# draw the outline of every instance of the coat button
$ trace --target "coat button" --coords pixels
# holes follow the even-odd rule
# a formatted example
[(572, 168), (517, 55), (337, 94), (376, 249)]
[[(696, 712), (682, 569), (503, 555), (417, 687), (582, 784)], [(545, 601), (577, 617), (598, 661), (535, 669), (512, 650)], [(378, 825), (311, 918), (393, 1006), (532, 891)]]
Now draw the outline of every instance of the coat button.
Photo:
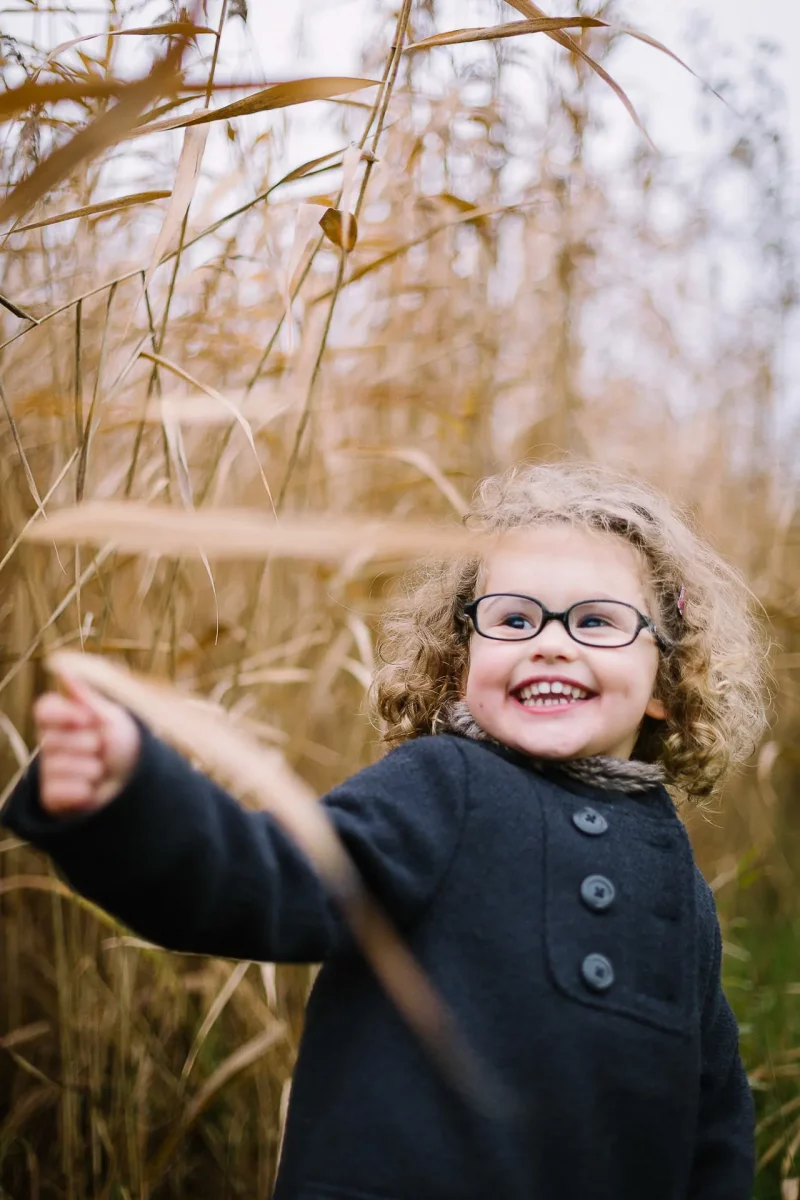
[(594, 953), (586, 956), (581, 965), (581, 973), (585, 983), (592, 990), (598, 992), (605, 992), (613, 985), (615, 977), (612, 963), (603, 955)]
[(597, 836), (606, 832), (608, 828), (608, 823), (605, 817), (594, 808), (587, 806), (572, 814), (572, 821), (576, 828), (585, 834)]
[(609, 879), (601, 875), (596, 874), (586, 877), (583, 881), (580, 889), (581, 899), (591, 910), (600, 911), (607, 909), (613, 902), (615, 898), (615, 887)]

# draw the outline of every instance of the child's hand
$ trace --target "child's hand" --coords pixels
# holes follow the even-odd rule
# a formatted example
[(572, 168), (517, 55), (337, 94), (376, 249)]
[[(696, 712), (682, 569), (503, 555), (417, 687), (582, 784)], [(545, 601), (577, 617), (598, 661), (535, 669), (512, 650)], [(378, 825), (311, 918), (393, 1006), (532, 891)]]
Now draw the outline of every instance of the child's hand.
[(71, 682), (65, 685), (69, 695), (51, 692), (43, 695), (35, 702), (34, 715), (40, 742), (40, 802), (45, 811), (55, 816), (68, 816), (99, 809), (117, 796), (131, 777), (139, 755), (141, 738), (138, 726), (125, 709), (101, 697), (86, 686)]

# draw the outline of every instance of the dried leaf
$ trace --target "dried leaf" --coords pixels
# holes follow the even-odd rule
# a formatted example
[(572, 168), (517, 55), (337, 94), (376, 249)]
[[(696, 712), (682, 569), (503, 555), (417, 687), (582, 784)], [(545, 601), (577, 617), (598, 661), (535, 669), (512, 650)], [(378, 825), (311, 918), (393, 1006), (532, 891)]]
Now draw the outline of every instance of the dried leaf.
[(148, 27), (141, 27), (128, 29), (108, 30), (92, 34), (82, 35), (61, 43), (48, 53), (45, 61), (49, 62), (56, 58), (65, 51), (77, 45), (100, 38), (104, 39), (125, 36), (173, 36), (193, 38), (200, 34), (216, 34), (216, 30), (208, 27), (194, 25), (190, 22), (182, 22), (178, 21), (160, 24)]
[[(131, 86), (129, 81), (113, 77), (85, 77), (77, 79), (37, 82), (29, 80), (0, 94), (0, 119), (7, 120), (29, 109), (64, 101), (78, 102), (87, 100), (112, 98), (126, 92)], [(171, 107), (205, 96), (207, 84), (191, 80), (176, 82), (174, 92), (185, 93), (180, 99), (173, 101), (146, 115), (145, 120), (152, 121)], [(242, 90), (252, 86), (260, 88), (260, 84), (239, 80), (215, 83), (215, 91)], [(152, 124), (147, 132), (166, 126)]]
[(184, 1111), (177, 1126), (167, 1136), (146, 1170), (147, 1179), (152, 1180), (160, 1178), (185, 1134), (220, 1090), (233, 1078), (260, 1060), (286, 1033), (285, 1027), (277, 1022), (270, 1029), (257, 1035), (234, 1051), (214, 1070)]
[(76, 81), (54, 81), (39, 83), (28, 80), (16, 88), (9, 89), (0, 95), (0, 120), (7, 120), (30, 108), (65, 100), (76, 101), (92, 98), (106, 98), (115, 96), (124, 91), (127, 86), (122, 80), (108, 78)]
[(542, 17), (490, 27), (478, 27), (461, 29), (434, 35), (419, 42), (408, 45), (405, 49), (405, 53), (441, 46), (475, 42), (483, 40), (493, 40), (541, 32), (549, 33), (570, 28), (602, 27), (609, 24), (599, 18), (577, 16), (568, 18)]
[(762, 745), (758, 753), (757, 762), (757, 778), (760, 792), (765, 805), (769, 809), (774, 809), (777, 804), (777, 795), (772, 779), (773, 770), (782, 752), (782, 744), (777, 740), (770, 740)]
[[(274, 186), (276, 188), (282, 185), (304, 177), (316, 169), (345, 153), (345, 148), (343, 148), (313, 159), (292, 170), (278, 181)], [(331, 170), (337, 164), (331, 164)]]
[(443, 192), (434, 198), (456, 208), (467, 217), (467, 223), (473, 224), (485, 237), (491, 234), (491, 226), (486, 216), (482, 215), (478, 206), (450, 192)]
[[(168, 454), (174, 468), (179, 492), (184, 507), (188, 510), (192, 510), (194, 506), (191, 474), (180, 425), (168, 410), (163, 413), (162, 423)], [(212, 589), (214, 584), (212, 576)]]
[(722, 94), (714, 88), (710, 83), (695, 72), (687, 63), (660, 41), (631, 27), (618, 27), (612, 24), (608, 27), (615, 33), (624, 34), (653, 47), (671, 58), (708, 89), (727, 106), (727, 102)]
[[(208, 396), (218, 402), (233, 418), (240, 426), (253, 452), (264, 488), (272, 506), (272, 495), (267, 479), (260, 462), (251, 426), (242, 413), (234, 404), (218, 391), (202, 383), (178, 365), (163, 357), (143, 351), (140, 356), (165, 368), (180, 378), (194, 385)], [(178, 411), (166, 399), (162, 399), (161, 404), (162, 419), (167, 419), (177, 424)]]
[[(47, 515), (45, 507), (71, 469), (73, 464), (79, 456), (79, 447), (75, 448), (63, 466), (43, 498), (37, 501), (38, 490), (31, 473), (28, 483), (37, 504), (37, 511), (29, 517), (24, 526), (11, 543), (0, 561), (0, 572), (5, 567), (12, 557), (19, 545), (27, 529), (37, 518), (41, 514), (46, 521)], [(22, 458), (23, 466), (26, 470), (26, 474), (30, 473), (30, 467), (25, 457)]]
[(181, 1079), (185, 1081), (191, 1071), (202, 1046), (218, 1018), (244, 978), (251, 965), (247, 960), (236, 964), (208, 1011), (194, 1040), (181, 1072)]
[[(415, 247), (424, 243), (441, 232), (455, 225), (467, 223), (477, 224), (480, 219), (502, 212), (510, 212), (523, 206), (514, 204), (487, 206), (460, 213), (451, 220), (439, 223), (418, 236), (396, 246), (371, 262), (365, 263), (354, 270), (344, 282), (343, 287), (348, 286), (400, 257)], [(314, 296), (313, 302), (318, 303), (330, 297), (331, 289)]]
[(90, 914), (100, 924), (112, 930), (118, 929), (117, 923), (109, 914), (86, 899), (62, 881), (47, 875), (29, 875), (10, 875), (0, 879), (0, 896), (19, 891), (33, 891), (47, 893), (61, 897)]
[(9, 230), (9, 234), (19, 233), (87, 216), (110, 213), (135, 206), (149, 203), (169, 197), (171, 193), (167, 190), (158, 190), (131, 194), (111, 200), (88, 205), (49, 217), (42, 220), (15, 227)]
[(356, 552), (362, 552), (367, 560), (412, 559), (429, 554), (448, 559), (479, 551), (491, 542), (490, 535), (482, 535), (459, 527), (426, 523), (325, 516), (282, 517), (279, 522), (259, 511), (244, 509), (220, 509), (191, 512), (165, 506), (149, 506), (138, 502), (96, 501), (53, 511), (46, 522), (36, 521), (26, 531), (25, 541), (101, 545), (114, 544), (120, 551), (174, 556), (195, 555), (200, 551), (219, 559), (260, 559), (267, 555), (300, 560), (337, 562)]
[[(203, 389), (200, 395), (183, 392), (166, 392), (162, 397), (153, 397), (143, 408), (125, 401), (105, 407), (103, 420), (106, 428), (133, 426), (143, 422), (147, 425), (161, 425), (165, 410), (184, 426), (228, 426), (232, 417), (245, 420), (250, 426), (262, 427), (288, 411), (292, 400), (277, 394), (266, 399), (262, 396), (242, 398), (241, 389), (229, 395), (209, 392)], [(165, 367), (168, 361), (160, 356), (149, 356), (160, 360)], [(193, 386), (198, 386), (198, 381), (192, 379)]]
[(31, 755), (19, 731), (5, 712), (0, 711), (0, 727), (5, 733), (10, 747), (19, 767), (26, 768), (31, 760)]
[(463, 516), (467, 511), (468, 505), (465, 499), (446, 477), (430, 455), (415, 447), (399, 447), (395, 448), (377, 447), (358, 447), (357, 449), (343, 452), (352, 455), (392, 458), (416, 467), (433, 482), (459, 515)]
[[(626, 93), (599, 63), (585, 52), (576, 40), (563, 31), (552, 31), (546, 34), (560, 45), (577, 55), (608, 84), (621, 101), (636, 125), (644, 135), (651, 147), (655, 148), (635, 108)], [(537, 19), (546, 18), (547, 14), (530, 0), (506, 0), (506, 2), (529, 19)]]
[(355, 186), (356, 173), (362, 159), (360, 146), (354, 144), (347, 149), (343, 157), (341, 196), (338, 206), (343, 215), (342, 222), (342, 243), (349, 243), (352, 239), (353, 245), (345, 245), (348, 251), (352, 249), (357, 239), (357, 230), (354, 216), (350, 216), (353, 209), (352, 197)]
[(6, 297), (0, 294), (0, 305), (19, 319), (26, 320), (35, 325), (39, 323), (37, 319), (30, 314), (20, 306), (16, 304)]
[(336, 246), (350, 252), (356, 245), (358, 233), (356, 219), (352, 214), (333, 208), (328, 208), (320, 219), (319, 224), (328, 239)]
[(171, 47), (166, 57), (156, 62), (147, 76), (127, 86), (122, 92), (116, 105), (78, 133), (66, 144), (57, 148), (25, 179), (9, 192), (0, 206), (0, 221), (10, 220), (27, 210), (39, 199), (50, 191), (80, 164), (97, 156), (104, 150), (126, 136), (150, 103), (174, 90), (180, 78), (180, 68), (186, 42), (182, 40)]
[(52, 1028), (51, 1021), (44, 1020), (18, 1027), (0, 1038), (0, 1045), (5, 1049), (14, 1048), (20, 1045), (26, 1044), (50, 1032)]
[(313, 77), (278, 83), (249, 96), (217, 109), (207, 110), (144, 126), (136, 131), (137, 136), (163, 130), (213, 122), (291, 106), (316, 100), (327, 99), (343, 94), (369, 87), (378, 86), (377, 81), (355, 77)]
[(199, 176), (208, 133), (208, 129), (195, 129), (191, 128), (186, 130), (177, 168), (170, 201), (150, 259), (150, 264), (145, 275), (144, 284), (145, 290), (149, 285), (153, 273), (158, 266), (162, 257), (169, 249), (173, 239), (179, 230), (193, 198)]
[(292, 317), (292, 286), (295, 275), (308, 246), (314, 237), (316, 228), (321, 224), (320, 215), (326, 211), (322, 206), (310, 200), (299, 205), (296, 219), (294, 236), (287, 266), (283, 279), (283, 294), (286, 326), (288, 333), (288, 352), (294, 352), (294, 323)]

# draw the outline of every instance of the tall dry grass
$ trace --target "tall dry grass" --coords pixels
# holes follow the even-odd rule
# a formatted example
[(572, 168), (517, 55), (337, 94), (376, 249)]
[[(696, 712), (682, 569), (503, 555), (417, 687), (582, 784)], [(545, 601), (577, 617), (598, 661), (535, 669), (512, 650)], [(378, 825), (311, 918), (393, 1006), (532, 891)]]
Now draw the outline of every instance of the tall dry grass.
[[(726, 973), (760, 1110), (761, 1197), (792, 1196), (800, 1128), (796, 813), (800, 579), (794, 462), (781, 353), (796, 303), (783, 141), (767, 62), (759, 58), (731, 91), (731, 110), (706, 92), (697, 103), (714, 128), (713, 151), (696, 171), (653, 153), (634, 125), (609, 148), (616, 98), (579, 51), (613, 70), (617, 34), (591, 22), (619, 18), (611, 5), (582, 5), (579, 25), (460, 46), (401, 51), (445, 30), (442, 5), (405, 3), (375, 8), (360, 75), (380, 86), (314, 82), (268, 92), (225, 55), (247, 13), (232, 1), (178, 14), (112, 4), (80, 26), (107, 36), (48, 54), (61, 37), (45, 20), (5, 42), (4, 234), (0, 587), (5, 633), (1, 674), (4, 783), (10, 785), (31, 749), (30, 699), (44, 684), (44, 655), (63, 648), (108, 655), (204, 695), (320, 792), (379, 752), (362, 710), (375, 655), (374, 624), (409, 556), (404, 548), (370, 557), (353, 537), (312, 551), (201, 558), (189, 541), (148, 555), (91, 538), (56, 548), (22, 539), (58, 509), (113, 500), (172, 506), (176, 519), (245, 506), (262, 514), (264, 529), (305, 517), (442, 521), (457, 518), (476, 479), (513, 459), (578, 454), (637, 470), (689, 505), (714, 539), (747, 574), (776, 636), (775, 725), (752, 770), (730, 788), (711, 821), (689, 825), (726, 922)], [(3, 998), (0, 1032), (0, 1185), (9, 1198), (266, 1196), (275, 1170), (309, 969), (202, 961), (145, 947), (67, 891), (41, 858), (9, 839), (0, 842)], [(485, 20), (542, 22), (534, 6), (522, 0)], [(550, 60), (527, 49), (550, 34), (577, 38)], [(186, 126), (185, 117), (240, 104), (226, 115)], [(107, 35), (157, 22), (161, 34)], [(181, 121), (180, 127), (143, 134), (142, 123)], [(538, 105), (519, 104), (521, 84), (536, 90)]]

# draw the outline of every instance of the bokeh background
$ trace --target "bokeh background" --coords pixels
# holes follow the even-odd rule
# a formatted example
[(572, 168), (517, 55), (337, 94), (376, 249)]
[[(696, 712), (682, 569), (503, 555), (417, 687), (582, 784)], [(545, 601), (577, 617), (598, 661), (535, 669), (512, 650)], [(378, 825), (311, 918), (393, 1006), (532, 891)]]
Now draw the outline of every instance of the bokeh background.
[[(759, 1118), (758, 1200), (797, 1200), (800, 1190), (800, 822), (800, 557), (796, 146), (800, 85), (792, 5), (569, 1), (557, 15), (601, 16), (611, 28), (575, 29), (566, 49), (542, 33), (399, 52), (439, 32), (523, 20), (525, 4), (308, 0), (285, 7), (225, 0), (183, 11), (162, 1), (61, 3), (12, 3), (0, 12), (3, 220), (0, 326), (0, 550), (2, 789), (6, 797), (34, 747), (29, 705), (46, 680), (42, 660), (56, 646), (106, 654), (210, 698), (321, 793), (381, 752), (363, 705), (374, 661), (376, 620), (407, 564), (349, 556), (336, 563), (231, 562), (28, 544), (21, 535), (48, 512), (78, 502), (130, 499), (198, 510), (245, 505), (265, 514), (383, 515), (397, 519), (457, 519), (477, 479), (514, 461), (579, 456), (633, 471), (663, 487), (746, 576), (772, 637), (772, 724), (768, 738), (710, 811), (685, 813), (700, 863), (715, 890), (724, 928), (726, 990), (736, 1010)], [(310, 969), (206, 961), (145, 946), (63, 889), (46, 860), (0, 834), (0, 1195), (17, 1200), (265, 1197), (273, 1180)], [(299, 85), (275, 107), (164, 130), (152, 125), (224, 107), (285, 79), (348, 75), (384, 82), (310, 101), (311, 85)], [(88, 145), (127, 88), (180, 45), (184, 80), (151, 87), (140, 114)], [(701, 78), (624, 30), (631, 26), (668, 44)], [(357, 214), (357, 241), (343, 244), (341, 217), (318, 223), (328, 208)], [(578, 51), (601, 64), (625, 92), (621, 98)]]

